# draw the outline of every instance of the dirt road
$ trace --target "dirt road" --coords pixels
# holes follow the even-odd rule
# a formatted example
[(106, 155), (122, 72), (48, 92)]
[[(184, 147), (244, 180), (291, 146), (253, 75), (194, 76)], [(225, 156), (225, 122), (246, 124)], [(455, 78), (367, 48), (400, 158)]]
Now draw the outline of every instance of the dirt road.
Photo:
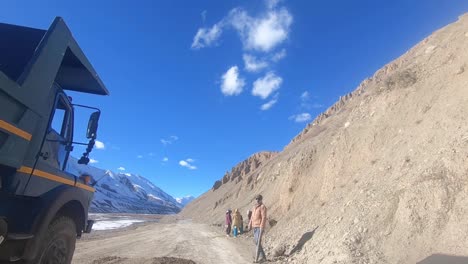
[(193, 223), (187, 219), (173, 223), (153, 223), (113, 234), (99, 236), (89, 239), (78, 240), (72, 264), (114, 264), (129, 263), (133, 264), (170, 263), (178, 263), (217, 264), (221, 263), (232, 264), (252, 263), (250, 239), (226, 237), (223, 233), (207, 225)]

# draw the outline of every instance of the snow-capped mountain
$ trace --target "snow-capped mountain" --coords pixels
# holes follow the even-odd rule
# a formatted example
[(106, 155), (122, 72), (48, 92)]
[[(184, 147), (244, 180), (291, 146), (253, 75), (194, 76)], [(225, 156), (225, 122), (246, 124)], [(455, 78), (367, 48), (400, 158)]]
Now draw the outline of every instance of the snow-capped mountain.
[(192, 196), (186, 196), (181, 198), (176, 198), (177, 203), (178, 203), (183, 207), (189, 203), (196, 198)]
[(93, 178), (97, 182), (95, 186), (96, 191), (89, 212), (138, 213), (167, 214), (178, 213), (183, 206), (174, 198), (156, 186), (147, 179), (139, 175), (128, 173), (115, 173), (109, 170), (104, 170), (88, 165), (80, 165), (75, 158), (71, 157), (67, 165), (68, 171), (76, 175), (80, 175), (84, 173), (90, 174)]

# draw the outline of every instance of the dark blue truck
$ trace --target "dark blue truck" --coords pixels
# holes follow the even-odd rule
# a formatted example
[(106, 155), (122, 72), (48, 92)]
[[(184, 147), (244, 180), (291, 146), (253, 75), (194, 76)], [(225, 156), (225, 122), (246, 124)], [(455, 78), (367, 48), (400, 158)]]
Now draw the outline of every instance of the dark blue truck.
[(67, 171), (67, 162), (73, 148), (77, 143), (73, 141), (74, 115), (76, 107), (93, 108), (86, 133), (89, 143), (80, 143), (88, 147), (78, 163), (85, 164), (89, 162), (89, 154), (94, 146), (100, 113), (97, 108), (73, 104), (65, 92), (69, 90), (100, 95), (109, 95), (108, 91), (77, 43), (62, 18), (57, 17), (48, 30), (43, 30), (0, 23), (0, 217), (0, 263), (16, 262), (38, 264), (71, 263), (77, 238), (91, 230), (93, 221), (88, 220), (88, 210), (95, 191), (89, 176), (72, 174)]

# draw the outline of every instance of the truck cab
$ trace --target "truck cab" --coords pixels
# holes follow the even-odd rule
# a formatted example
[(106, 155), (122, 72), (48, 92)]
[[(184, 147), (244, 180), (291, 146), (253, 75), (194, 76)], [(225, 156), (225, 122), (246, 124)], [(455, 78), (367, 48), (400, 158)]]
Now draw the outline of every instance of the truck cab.
[[(71, 263), (76, 241), (84, 232), (90, 232), (93, 222), (88, 219), (88, 210), (95, 190), (88, 175), (75, 175), (67, 171), (67, 163), (76, 144), (86, 145), (86, 149), (79, 160), (80, 164), (87, 164), (96, 138), (100, 112), (97, 108), (75, 104), (66, 92), (71, 91), (101, 95), (109, 95), (108, 91), (79, 46), (62, 18), (57, 17), (48, 29), (44, 30), (0, 23), (0, 35), (3, 39), (0, 43), (0, 262), (45, 263)], [(74, 113), (79, 106), (93, 109), (86, 133), (89, 142), (83, 143), (74, 142)]]

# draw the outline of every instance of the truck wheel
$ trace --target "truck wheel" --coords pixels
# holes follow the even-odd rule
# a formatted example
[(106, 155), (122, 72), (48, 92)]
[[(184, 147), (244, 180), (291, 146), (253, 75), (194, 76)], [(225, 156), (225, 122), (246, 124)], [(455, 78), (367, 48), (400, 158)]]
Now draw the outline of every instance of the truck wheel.
[(71, 263), (71, 262), (75, 248), (76, 238), (77, 237), (75, 224), (73, 220), (68, 217), (61, 216), (52, 221), (52, 222), (49, 226), (46, 234), (35, 261), (31, 263), (44, 264), (67, 264)]

